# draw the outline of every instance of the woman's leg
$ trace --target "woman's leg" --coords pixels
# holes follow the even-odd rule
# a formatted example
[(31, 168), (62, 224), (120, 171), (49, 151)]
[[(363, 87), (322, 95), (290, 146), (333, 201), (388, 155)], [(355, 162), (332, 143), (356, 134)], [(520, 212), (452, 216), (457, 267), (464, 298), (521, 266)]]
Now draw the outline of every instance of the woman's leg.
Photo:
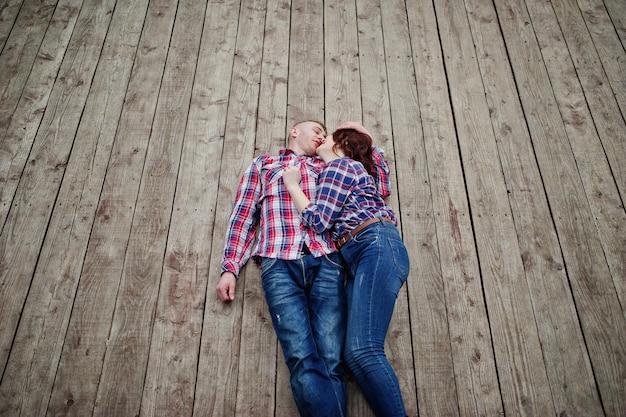
[(342, 252), (351, 272), (347, 287), (348, 305), (348, 325), (345, 350), (345, 361), (354, 375), (366, 399), (377, 416), (405, 416), (405, 410), (397, 377), (384, 352), (384, 343), (395, 305), (397, 294), (408, 276), (409, 262), (406, 250), (394, 226), (381, 224), (366, 229), (344, 247)]

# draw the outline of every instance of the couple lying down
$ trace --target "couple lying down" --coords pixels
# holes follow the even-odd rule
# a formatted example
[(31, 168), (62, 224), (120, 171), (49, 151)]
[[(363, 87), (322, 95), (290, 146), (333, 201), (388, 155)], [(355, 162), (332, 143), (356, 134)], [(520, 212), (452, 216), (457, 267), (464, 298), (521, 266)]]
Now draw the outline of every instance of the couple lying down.
[[(389, 169), (381, 150), (374, 146), (372, 136), (360, 123), (346, 122), (327, 137), (325, 125), (314, 120), (296, 123), (289, 131), (288, 148), (280, 151), (278, 156), (262, 155), (253, 160), (240, 181), (225, 241), (221, 276), (216, 289), (221, 301), (233, 301), (239, 271), (251, 256), (261, 268), (262, 285), (274, 328), (290, 372), (291, 389), (301, 416), (346, 416), (346, 388), (343, 366), (344, 362), (353, 374), (371, 408), (377, 416), (406, 416), (397, 377), (384, 352), (384, 343), (398, 293), (409, 274), (409, 257), (396, 226), (397, 220), (393, 211), (382, 199), (390, 194)], [(254, 246), (256, 226), (259, 240)]]

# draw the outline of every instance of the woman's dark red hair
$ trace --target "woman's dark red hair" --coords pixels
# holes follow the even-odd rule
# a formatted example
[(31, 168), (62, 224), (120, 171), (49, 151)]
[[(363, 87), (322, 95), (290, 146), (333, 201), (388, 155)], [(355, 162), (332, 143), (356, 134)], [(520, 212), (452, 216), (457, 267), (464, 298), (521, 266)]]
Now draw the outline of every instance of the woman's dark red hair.
[(372, 148), (373, 142), (370, 136), (353, 129), (340, 129), (335, 131), (332, 135), (335, 146), (340, 148), (344, 152), (346, 156), (362, 163), (369, 174), (375, 177), (375, 172), (374, 163), (372, 157)]

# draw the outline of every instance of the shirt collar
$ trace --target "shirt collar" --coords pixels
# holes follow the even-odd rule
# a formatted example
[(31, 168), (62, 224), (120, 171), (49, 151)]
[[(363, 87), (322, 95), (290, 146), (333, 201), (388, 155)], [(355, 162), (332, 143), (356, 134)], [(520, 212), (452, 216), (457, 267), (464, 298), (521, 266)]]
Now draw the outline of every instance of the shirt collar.
[(288, 148), (284, 148), (279, 151), (279, 155), (281, 156), (285, 156), (292, 155), (300, 159), (307, 159), (315, 161), (320, 160), (321, 162), (321, 158), (319, 156), (315, 155), (298, 154), (294, 151)]

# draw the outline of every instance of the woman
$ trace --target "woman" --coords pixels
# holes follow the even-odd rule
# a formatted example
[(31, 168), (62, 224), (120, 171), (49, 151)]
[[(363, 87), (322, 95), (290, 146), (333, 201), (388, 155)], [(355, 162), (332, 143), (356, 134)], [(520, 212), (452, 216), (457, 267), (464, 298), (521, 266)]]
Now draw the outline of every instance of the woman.
[(330, 230), (336, 245), (346, 262), (349, 272), (346, 290), (348, 299), (348, 322), (344, 358), (376, 416), (406, 416), (405, 410), (397, 377), (384, 352), (384, 343), (398, 293), (408, 276), (409, 268), (408, 254), (396, 227), (397, 220), (393, 211), (385, 202), (378, 191), (373, 176), (376, 168), (372, 158), (373, 143), (371, 136), (360, 124), (350, 123), (341, 126), (318, 147), (316, 152), (326, 163), (318, 178), (317, 195), (314, 202), (309, 201), (300, 188), (300, 169), (288, 166), (283, 175), (285, 184), (302, 218), (303, 224), (318, 233)]

